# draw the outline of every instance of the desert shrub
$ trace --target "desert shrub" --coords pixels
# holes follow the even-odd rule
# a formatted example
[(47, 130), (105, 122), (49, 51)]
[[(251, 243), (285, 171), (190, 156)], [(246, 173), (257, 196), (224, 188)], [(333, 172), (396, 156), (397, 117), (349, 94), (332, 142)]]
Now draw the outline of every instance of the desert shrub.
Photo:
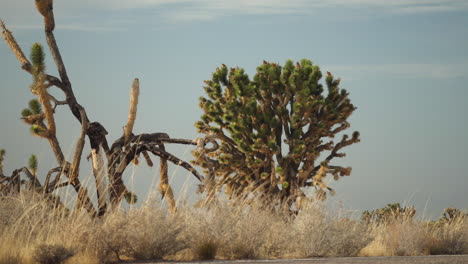
[(0, 248), (0, 264), (21, 264), (25, 263), (20, 252), (17, 248), (9, 246), (8, 247), (10, 241), (7, 242), (6, 240), (2, 239), (0, 239), (0, 244), (2, 245)]
[(392, 221), (391, 223), (385, 224), (374, 223), (369, 228), (374, 239), (370, 245), (361, 251), (361, 255), (372, 256), (411, 256), (428, 255), (433, 241), (432, 235), (427, 225), (422, 222), (405, 219), (407, 220)]
[(66, 264), (98, 264), (107, 263), (107, 262), (100, 258), (94, 255), (90, 255), (85, 253), (80, 253), (75, 255), (66, 261)]
[(100, 226), (99, 234), (98, 238), (101, 242), (101, 248), (104, 252), (112, 252), (116, 257), (119, 261), (122, 253), (128, 252), (129, 246), (128, 237), (128, 233), (127, 229), (130, 219), (126, 212), (116, 212), (108, 215), (103, 220)]
[(456, 208), (446, 208), (438, 221), (431, 224), (431, 230), (434, 240), (431, 249), (431, 254), (464, 254), (468, 253), (468, 219), (467, 214)]
[(185, 242), (179, 238), (180, 235), (183, 230), (183, 226), (180, 220), (177, 216), (169, 214), (167, 210), (161, 208), (159, 203), (148, 203), (141, 208), (130, 210), (128, 214), (128, 222), (126, 228), (129, 249), (129, 254), (137, 259), (162, 259), (179, 251), (187, 247)]
[[(262, 203), (254, 201), (247, 204), (239, 203), (230, 208), (231, 204), (225, 204), (216, 209), (222, 211), (216, 214), (219, 219), (218, 221), (223, 221), (224, 228), (220, 238), (220, 253), (225, 257), (231, 259), (245, 259), (268, 258), (267, 252), (272, 252), (276, 249), (285, 248), (284, 239), (272, 240), (272, 238), (277, 238), (275, 232), (282, 233), (281, 229), (286, 227), (285, 219), (281, 217), (281, 212), (277, 212), (265, 209)], [(283, 249), (281, 253), (285, 254)], [(228, 229), (229, 232), (223, 231)]]
[(1, 253), (0, 256), (0, 264), (22, 264), (24, 263), (20, 255), (19, 255), (15, 253)]
[(433, 231), (433, 235), (434, 239), (430, 249), (430, 254), (437, 255), (444, 254), (442, 255), (464, 254), (468, 253), (468, 231), (466, 231), (468, 228), (468, 224), (460, 224), (458, 225), (448, 225), (440, 227)]
[(37, 246), (33, 253), (33, 257), (35, 261), (36, 261), (40, 264), (59, 264), (63, 263), (68, 259), (74, 255), (74, 252), (60, 245), (52, 245), (42, 244)]
[(366, 228), (364, 224), (358, 221), (347, 218), (329, 214), (322, 206), (316, 205), (312, 205), (299, 213), (293, 224), (294, 235), (295, 239), (294, 247), (288, 250), (296, 252), (298, 257), (313, 257), (336, 256), (357, 256), (360, 250), (370, 242), (370, 237), (366, 235)]
[(220, 250), (223, 255), (230, 259), (254, 259), (260, 256), (259, 250), (264, 241), (263, 237), (267, 230), (266, 230), (269, 226), (262, 223), (265, 220), (262, 215), (255, 215), (252, 211), (248, 212), (239, 211), (236, 212), (232, 211), (227, 214), (229, 225), (226, 225), (225, 231), (221, 236), (221, 246)]
[(215, 259), (218, 248), (218, 243), (214, 241), (210, 241), (208, 240), (194, 246), (197, 259), (204, 260), (211, 260)]
[(401, 221), (393, 224), (387, 227), (386, 232), (384, 236), (385, 240), (384, 244), (391, 249), (392, 255), (403, 256), (407, 256), (428, 255), (431, 242), (431, 235), (427, 227), (418, 223), (413, 223), (409, 221)]
[(15, 223), (22, 213), (22, 212), (19, 199), (16, 199), (8, 197), (0, 197), (0, 212), (2, 212), (0, 215), (0, 230), (3, 230), (9, 227)]
[[(208, 207), (180, 206), (175, 214), (169, 213), (158, 201), (150, 200), (139, 208), (123, 209), (108, 213), (102, 218), (91, 218), (85, 211), (75, 211), (70, 214), (50, 206), (37, 199), (22, 194), (7, 200), (0, 200), (0, 206), (6, 210), (0, 212), (0, 218), (3, 224), (0, 231), (0, 263), (34, 263), (33, 257), (40, 263), (60, 263), (68, 256), (67, 264), (95, 263), (106, 263), (123, 259), (175, 259), (181, 256), (184, 260), (237, 259), (243, 259), (333, 256), (382, 255), (468, 254), (468, 222), (465, 217), (455, 221), (439, 221), (430, 223), (409, 218), (400, 218), (387, 222), (373, 222), (359, 221), (345, 212), (333, 212), (320, 203), (314, 203), (305, 207), (295, 216), (284, 210), (274, 210), (255, 200), (234, 201), (219, 198)], [(68, 257), (70, 251), (77, 254)]]
[(184, 231), (181, 238), (189, 245), (194, 259), (205, 260), (214, 259), (218, 251), (220, 241), (219, 237), (223, 230), (222, 222), (218, 220), (217, 216), (215, 215), (213, 211), (206, 208), (199, 208), (183, 207), (178, 210), (178, 214), (184, 225)]
[(202, 250), (216, 251), (217, 255), (223, 259), (244, 259), (267, 258), (281, 256), (285, 254), (285, 248), (288, 243), (289, 234), (287, 230), (285, 219), (277, 212), (267, 210), (262, 207), (260, 203), (252, 202), (248, 204), (244, 202), (235, 202), (221, 200), (212, 205), (208, 208), (203, 207), (199, 208), (185, 208), (178, 212), (184, 216), (185, 228), (184, 237), (191, 249), (197, 259), (202, 259), (199, 253)]

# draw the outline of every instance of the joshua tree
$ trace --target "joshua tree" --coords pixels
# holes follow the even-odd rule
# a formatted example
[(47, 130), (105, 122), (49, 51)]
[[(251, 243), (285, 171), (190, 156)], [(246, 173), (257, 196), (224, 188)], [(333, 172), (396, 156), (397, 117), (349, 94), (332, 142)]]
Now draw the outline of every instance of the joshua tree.
[(449, 224), (458, 223), (462, 221), (468, 217), (468, 214), (466, 213), (465, 213), (459, 209), (455, 208), (445, 208), (441, 215), (441, 216), (439, 219), (439, 223), (445, 223)]
[[(40, 182), (37, 175), (38, 161), (35, 155), (31, 155), (28, 161), (28, 167), (23, 167), (13, 171), (11, 176), (5, 176), (1, 170), (0, 173), (0, 196), (6, 196), (19, 193), (23, 190), (26, 190), (43, 196), (50, 202), (52, 206), (57, 207), (66, 208), (61, 202), (59, 197), (54, 195), (53, 192), (57, 189), (68, 185), (68, 182), (59, 183), (60, 178), (58, 177), (54, 180), (50, 182), (51, 174), (57, 171), (51, 170), (47, 175), (44, 184)], [(3, 164), (1, 161), (5, 154), (5, 150), (0, 150), (0, 169)], [(21, 179), (21, 174), (25, 175), (27, 179)]]
[(346, 121), (356, 108), (351, 103), (346, 90), (339, 88), (340, 81), (327, 72), (325, 79), (327, 90), (326, 94), (320, 81), (322, 74), (319, 67), (305, 59), (295, 64), (291, 61), (287, 61), (284, 67), (274, 63), (265, 62), (257, 68), (257, 72), (252, 81), (242, 68), (229, 68), (224, 64), (214, 72), (211, 80), (205, 81), (205, 90), (208, 97), (200, 97), (200, 106), (204, 113), (196, 125), (199, 131), (205, 135), (198, 148), (193, 152), (196, 158), (193, 163), (202, 167), (207, 175), (203, 189), (210, 197), (224, 186), (227, 193), (230, 197), (246, 196), (253, 193), (271, 199), (300, 207), (303, 200), (307, 198), (304, 193), (305, 188), (314, 187), (318, 198), (325, 199), (328, 190), (333, 195), (333, 190), (323, 181), (327, 174), (331, 174), (336, 181), (340, 176), (350, 176), (351, 167), (343, 167), (332, 164), (334, 158), (344, 157), (343, 148), (359, 141), (359, 132), (354, 132), (351, 137), (345, 134), (336, 144), (332, 139), (351, 125)]
[(393, 204), (387, 204), (386, 207), (370, 211), (364, 211), (361, 217), (363, 221), (367, 223), (386, 224), (393, 222), (397, 220), (411, 220), (414, 216), (417, 210), (412, 206), (408, 206), (402, 207), (398, 202)]
[[(14, 170), (11, 176), (4, 175), (1, 169), (3, 166), (3, 160), (5, 156), (6, 152), (2, 149), (0, 152), (0, 186), (1, 190), (0, 195), (7, 195), (11, 193), (16, 193), (20, 191), (23, 184), (26, 189), (40, 193), (51, 193), (46, 189), (48, 188), (44, 189), (38, 179), (36, 174), (38, 166), (38, 162), (35, 155), (31, 155), (28, 161), (28, 167), (23, 167), (19, 169)], [(28, 178), (25, 180), (21, 180), (21, 172)]]
[[(196, 141), (180, 139), (173, 139), (164, 133), (158, 133), (134, 135), (133, 130), (136, 117), (139, 91), (139, 82), (137, 78), (132, 83), (128, 122), (125, 127), (123, 135), (109, 147), (106, 137), (108, 131), (98, 122), (91, 122), (83, 106), (78, 101), (74, 94), (70, 80), (53, 32), (55, 25), (52, 0), (35, 0), (36, 6), (39, 12), (44, 18), (45, 37), (51, 54), (59, 73), (58, 77), (47, 74), (44, 61), (45, 53), (41, 45), (37, 43), (32, 46), (30, 61), (25, 55), (12, 34), (0, 19), (0, 25), (4, 39), (21, 64), (21, 68), (33, 76), (33, 83), (30, 88), (37, 99), (30, 100), (28, 108), (22, 111), (23, 122), (31, 126), (31, 131), (34, 135), (48, 140), (55, 156), (58, 166), (50, 170), (45, 181), (45, 186), (60, 187), (70, 185), (75, 189), (78, 195), (77, 207), (83, 207), (93, 215), (102, 215), (106, 210), (108, 203), (108, 190), (112, 207), (117, 206), (123, 197), (127, 197), (130, 201), (136, 201), (136, 196), (128, 192), (123, 182), (122, 177), (124, 171), (131, 161), (137, 161), (141, 153), (150, 167), (153, 164), (149, 155), (151, 153), (161, 158), (160, 190), (163, 195), (167, 199), (172, 210), (176, 209), (171, 187), (168, 185), (167, 160), (188, 170), (200, 181), (204, 180), (191, 165), (179, 159), (166, 151), (163, 144), (172, 143), (196, 145)], [(80, 135), (71, 161), (66, 160), (56, 136), (56, 126), (54, 114), (59, 105), (67, 105), (73, 115), (81, 125)], [(79, 177), (80, 162), (83, 152), (86, 135), (90, 143), (93, 171), (95, 177), (98, 201), (98, 210), (95, 209), (89, 197), (87, 190), (81, 183)], [(65, 100), (59, 100), (53, 97), (49, 92), (54, 86), (63, 92)], [(103, 153), (108, 162), (105, 168)], [(62, 175), (66, 176), (66, 181), (60, 181)], [(55, 178), (51, 181), (52, 174), (56, 174)], [(108, 184), (105, 179), (107, 174)]]

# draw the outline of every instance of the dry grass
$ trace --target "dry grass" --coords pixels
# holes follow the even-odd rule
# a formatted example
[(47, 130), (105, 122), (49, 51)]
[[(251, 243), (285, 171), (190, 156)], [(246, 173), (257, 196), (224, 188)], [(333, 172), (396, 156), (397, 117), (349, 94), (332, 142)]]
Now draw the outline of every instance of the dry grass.
[(117, 262), (121, 259), (168, 259), (191, 260), (276, 258), (332, 256), (358, 256), (453, 254), (468, 254), (468, 219), (444, 223), (432, 223), (410, 219), (381, 224), (367, 223), (356, 219), (345, 213), (333, 212), (318, 204), (311, 205), (296, 216), (292, 216), (264, 209), (258, 204), (254, 203), (247, 206), (233, 205), (225, 200), (209, 207), (180, 206), (176, 214), (170, 214), (157, 200), (150, 200), (140, 207), (110, 213), (101, 219), (91, 219), (86, 213), (76, 212), (71, 213), (64, 209), (52, 209), (48, 203), (29, 193), (19, 196), (0, 199), (0, 263), (64, 263), (68, 264)]
[(361, 255), (366, 256), (409, 256), (428, 255), (432, 239), (431, 234), (425, 225), (421, 223), (408, 220), (404, 220), (378, 225), (372, 225), (368, 228), (373, 238), (372, 244), (370, 244), (361, 251)]
[(360, 255), (365, 256), (412, 256), (425, 255), (448, 254), (468, 254), (468, 222), (466, 218), (450, 223), (437, 223), (407, 219), (379, 225), (371, 224), (368, 228), (374, 239), (371, 243), (361, 250)]

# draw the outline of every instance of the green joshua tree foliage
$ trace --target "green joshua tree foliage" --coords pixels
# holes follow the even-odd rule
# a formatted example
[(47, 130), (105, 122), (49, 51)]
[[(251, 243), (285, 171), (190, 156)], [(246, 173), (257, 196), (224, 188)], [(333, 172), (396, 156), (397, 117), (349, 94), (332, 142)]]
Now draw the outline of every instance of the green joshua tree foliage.
[(128, 204), (133, 204), (137, 203), (138, 199), (138, 197), (135, 193), (128, 191), (126, 191), (126, 194), (125, 192), (124, 197)]
[(242, 68), (229, 68), (225, 64), (214, 72), (211, 80), (205, 81), (205, 90), (208, 96), (200, 98), (200, 106), (204, 112), (200, 120), (195, 124), (199, 132), (205, 134), (205, 138), (193, 153), (196, 158), (193, 163), (202, 167), (207, 175), (202, 191), (207, 191), (209, 196), (224, 186), (229, 196), (234, 197), (255, 193), (269, 197), (276, 197), (290, 205), (295, 203), (298, 208), (305, 197), (304, 192), (305, 187), (314, 187), (318, 198), (325, 199), (328, 191), (333, 195), (333, 190), (323, 180), (330, 173), (336, 181), (340, 176), (350, 176), (351, 167), (343, 167), (332, 164), (332, 159), (346, 156), (340, 149), (360, 141), (358, 132), (354, 132), (352, 136), (344, 135), (337, 143), (332, 139), (351, 125), (346, 121), (356, 108), (351, 102), (347, 91), (339, 87), (340, 81), (328, 72), (325, 78), (325, 86), (321, 83), (322, 75), (320, 68), (309, 60), (305, 59), (295, 64), (289, 59), (283, 67), (275, 63), (265, 62), (257, 68), (257, 72), (252, 81)]
[(33, 175), (36, 175), (37, 171), (38, 165), (37, 157), (33, 154), (32, 154), (29, 159), (28, 161), (29, 169)]
[(37, 99), (33, 99), (29, 101), (28, 108), (23, 109), (21, 113), (22, 119), (25, 123), (30, 125), (30, 130), (33, 135), (39, 136), (44, 135), (47, 130), (47, 128), (44, 122), (44, 114), (43, 114), (41, 105)]

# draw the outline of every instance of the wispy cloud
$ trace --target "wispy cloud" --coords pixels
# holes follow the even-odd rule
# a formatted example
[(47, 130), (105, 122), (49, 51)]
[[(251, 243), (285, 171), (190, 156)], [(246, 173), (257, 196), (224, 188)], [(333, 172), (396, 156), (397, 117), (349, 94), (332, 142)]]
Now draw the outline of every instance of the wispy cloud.
[[(325, 9), (337, 8), (358, 10), (365, 8), (372, 8), (376, 10), (376, 14), (398, 14), (402, 15), (420, 13), (450, 12), (464, 10), (468, 10), (468, 0), (462, 0), (287, 0), (167, 0), (82, 0), (80, 1), (56, 1), (54, 7), (58, 14), (71, 15), (84, 11), (94, 14), (102, 12), (123, 12), (129, 10), (140, 9), (157, 11), (161, 18), (171, 23), (214, 20), (225, 16), (244, 15), (268, 15), (291, 14), (313, 14)], [(15, 22), (31, 23), (24, 19), (38, 18), (38, 14), (34, 10), (33, 4), (27, 4), (23, 1), (7, 1), (0, 10), (0, 17), (9, 18)], [(109, 30), (105, 26), (102, 30)]]
[(323, 68), (335, 74), (333, 75), (342, 77), (343, 79), (352, 80), (362, 79), (374, 76), (380, 77), (385, 76), (390, 78), (401, 79), (448, 79), (453, 78), (468, 77), (468, 62), (464, 63), (454, 64), (378, 64), (336, 65), (332, 65), (324, 67)]
[[(114, 0), (96, 0), (91, 4), (107, 9), (131, 9), (161, 7), (159, 8), (169, 7), (163, 15), (171, 22), (184, 22), (198, 20), (213, 20), (224, 16), (241, 15), (261, 15), (284, 14), (310, 14), (326, 8), (350, 8), (354, 9), (367, 8), (375, 8), (377, 12), (391, 14), (435, 13), (440, 12), (448, 12), (464, 10), (468, 10), (468, 1), (464, 0), (290, 0), (286, 1), (282, 0)], [(81, 3), (83, 7), (87, 4)]]
[(192, 7), (194, 11), (200, 10), (209, 11), (218, 11), (222, 10), (228, 13), (257, 14), (269, 14), (290, 13), (307, 12), (311, 10), (322, 8), (332, 8), (341, 7), (346, 8), (373, 7), (382, 8), (382, 11), (389, 12), (440, 12), (453, 11), (463, 9), (468, 9), (468, 2), (465, 0), (290, 0), (286, 1), (282, 0), (96, 0), (94, 1), (86, 0), (72, 5), (84, 7), (88, 6), (109, 9), (118, 9), (143, 8), (172, 5), (181, 5), (185, 7)]

